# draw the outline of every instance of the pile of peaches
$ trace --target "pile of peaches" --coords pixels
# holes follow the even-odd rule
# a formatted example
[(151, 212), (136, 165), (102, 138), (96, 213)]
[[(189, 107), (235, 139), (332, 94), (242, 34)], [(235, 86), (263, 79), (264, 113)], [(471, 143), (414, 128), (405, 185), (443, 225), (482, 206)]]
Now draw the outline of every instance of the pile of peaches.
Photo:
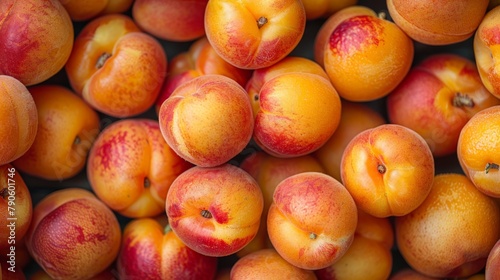
[(492, 0), (419, 0), (253, 0), (92, 0), (1, 0), (0, 5), (0, 253), (2, 279), (440, 279), (500, 279), (500, 4)]

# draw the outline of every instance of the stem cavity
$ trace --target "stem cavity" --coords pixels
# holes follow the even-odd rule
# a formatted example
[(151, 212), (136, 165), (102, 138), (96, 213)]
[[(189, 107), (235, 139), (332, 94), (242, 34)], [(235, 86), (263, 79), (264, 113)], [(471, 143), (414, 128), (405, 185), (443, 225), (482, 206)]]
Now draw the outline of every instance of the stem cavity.
[(485, 173), (488, 174), (490, 170), (494, 169), (499, 171), (500, 167), (498, 164), (494, 163), (487, 163), (485, 167)]
[(259, 29), (263, 26), (268, 22), (268, 19), (266, 17), (262, 17), (262, 15), (257, 21), (257, 25)]
[(98, 59), (95, 66), (96, 66), (97, 69), (100, 69), (104, 64), (107, 60), (108, 59), (112, 56), (110, 53), (104, 52)]
[(380, 164), (378, 164), (377, 169), (377, 170), (380, 174), (384, 174), (386, 171), (386, 167), (384, 165)]
[(468, 95), (457, 92), (455, 95), (454, 99), (453, 97), (453, 106), (458, 107), (467, 107), (471, 108), (475, 106), (474, 101)]
[(207, 219), (212, 218), (212, 214), (210, 213), (211, 212), (205, 209), (203, 209), (200, 214), (201, 214), (202, 217), (207, 218)]

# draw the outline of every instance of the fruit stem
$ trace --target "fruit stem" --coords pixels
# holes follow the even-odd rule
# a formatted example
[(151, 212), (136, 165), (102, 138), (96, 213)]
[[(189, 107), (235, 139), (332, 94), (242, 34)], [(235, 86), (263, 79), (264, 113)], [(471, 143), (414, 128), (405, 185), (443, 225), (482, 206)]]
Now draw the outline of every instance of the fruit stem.
[(268, 22), (268, 19), (264, 17), (261, 16), (257, 21), (257, 24), (259, 29)]
[(201, 216), (208, 219), (211, 218), (212, 218), (212, 214), (210, 213), (211, 212), (205, 209), (204, 208), (201, 212)]
[(500, 169), (500, 166), (498, 164), (494, 163), (487, 163), (485, 167), (485, 171), (486, 175), (491, 169), (496, 169), (496, 170)]
[(96, 66), (97, 69), (99, 69), (103, 66), (107, 59), (111, 57), (111, 54), (106, 52), (104, 52), (98, 59), (95, 66)]
[(167, 224), (164, 228), (164, 234), (165, 234), (171, 231), (172, 229), (170, 225), (171, 224)]
[(0, 196), (5, 199), (6, 198), (8, 194), (8, 190), (7, 188), (3, 188), (0, 192)]
[(471, 108), (475, 105), (473, 100), (469, 96), (465, 94), (460, 94), (462, 93), (458, 92), (455, 95), (454, 99), (453, 97), (453, 106), (458, 107), (467, 107)]
[(150, 180), (146, 177), (144, 179), (144, 186), (145, 188), (149, 188), (151, 184)]
[(382, 19), (386, 19), (387, 16), (386, 12), (382, 11), (380, 11), (377, 15), (378, 18)]
[(317, 234), (313, 233), (310, 233), (309, 237), (311, 240), (315, 240), (317, 238)]
[(76, 136), (73, 143), (75, 145), (77, 145), (81, 143), (81, 138), (78, 136)]
[(386, 171), (386, 169), (384, 165), (380, 164), (378, 164), (377, 169), (377, 170), (380, 174), (384, 174)]

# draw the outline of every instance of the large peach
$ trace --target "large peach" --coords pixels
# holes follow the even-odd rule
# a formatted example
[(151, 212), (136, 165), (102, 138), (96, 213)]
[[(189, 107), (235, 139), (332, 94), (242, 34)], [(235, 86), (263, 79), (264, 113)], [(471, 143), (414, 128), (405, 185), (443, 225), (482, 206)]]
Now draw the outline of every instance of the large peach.
[(177, 235), (188, 247), (201, 254), (218, 257), (227, 256), (235, 253), (247, 245), (257, 234), (263, 209), (263, 198), (262, 193), (256, 181), (246, 172), (240, 168), (230, 164), (225, 164), (215, 167), (204, 167), (196, 166), (179, 175), (172, 184), (168, 192), (165, 207), (169, 223), (172, 229)]
[(482, 270), (485, 266), (488, 255), (500, 237), (500, 209), (493, 199), (480, 192), (465, 175), (456, 173), (436, 174), (431, 191), (428, 196), (420, 206), (409, 214), (395, 219), (395, 233), (398, 249), (408, 264), (417, 271), (430, 277), (449, 278), (455, 277), (461, 278), (470, 276)]
[(89, 151), (100, 130), (100, 122), (98, 113), (72, 91), (65, 87), (53, 84), (35, 85), (29, 88), (35, 102), (38, 114), (38, 127), (35, 140), (27, 152), (13, 162), (14, 166), (21, 171), (36, 177), (51, 180), (63, 180), (74, 176), (84, 169)]
[(214, 0), (208, 2), (204, 19), (205, 32), (208, 39), (218, 54), (228, 62), (240, 68), (253, 69), (267, 67), (279, 61), (291, 53), (301, 40), (305, 30), (306, 20), (305, 10), (301, 0), (239, 1), (233, 0)]
[(169, 98), (164, 101), (159, 111), (159, 120), (161, 131), (166, 141), (179, 156), (196, 165), (207, 167), (224, 164), (241, 152), (251, 140), (254, 123), (251, 105), (245, 90), (233, 80), (224, 75), (202, 75), (186, 82), (177, 87)]
[(342, 15), (340, 21), (330, 32), (326, 45), (323, 50), (323, 59), (324, 67), (340, 96), (351, 101), (371, 101), (384, 97), (397, 86), (409, 71), (413, 61), (414, 53), (413, 41), (393, 22), (377, 16), (373, 10), (367, 7), (348, 7), (356, 10)]
[(417, 1), (415, 0), (387, 0), (387, 8), (393, 21), (413, 39), (418, 42), (430, 45), (447, 45), (464, 41), (472, 36), (480, 23), (490, 2), (487, 0), (470, 1), (466, 0), (454, 0), (440, 1), (439, 6), (432, 0)]
[(408, 214), (419, 206), (430, 192), (435, 172), (434, 158), (429, 147), (423, 138), (414, 131), (401, 125), (391, 124), (384, 124), (373, 128), (367, 129), (355, 136), (349, 143), (344, 151), (341, 162), (341, 176), (343, 184), (353, 197), (360, 209), (376, 217), (400, 216)]
[(273, 202), (269, 209), (267, 221), (268, 234), (274, 248), (285, 260), (298, 267), (310, 270), (322, 269), (335, 263), (344, 255), (352, 244), (357, 223), (357, 210), (354, 200), (341, 183), (332, 177), (322, 173), (314, 172), (304, 172), (289, 177), (280, 182), (273, 195)]
[(323, 146), (313, 153), (313, 156), (318, 159), (321, 164), (325, 169), (326, 173), (341, 182), (340, 168), (342, 156), (345, 148), (352, 139), (359, 133), (367, 129), (372, 128), (386, 123), (385, 119), (379, 112), (365, 104), (362, 103), (350, 102), (346, 100), (342, 100), (342, 106), (340, 122), (334, 133)]
[(33, 219), (26, 236), (26, 245), (34, 260), (54, 279), (88, 279), (102, 272), (113, 263), (119, 251), (121, 239), (121, 230), (116, 216), (109, 208), (92, 193), (84, 189), (76, 188), (67, 188), (52, 192), (37, 203), (33, 211)]
[(496, 197), (500, 197), (500, 155), (498, 152), (500, 148), (500, 105), (496, 105), (482, 110), (476, 114), (465, 124), (460, 133), (457, 146), (457, 156), (461, 167), (463, 171), (471, 180), (476, 187), (485, 194)]
[(168, 189), (177, 176), (192, 166), (178, 156), (168, 145), (163, 138), (159, 126), (158, 121), (149, 119), (124, 119), (115, 122), (105, 128), (98, 136), (89, 153), (87, 167), (87, 175), (88, 181), (98, 197), (112, 209), (127, 217), (150, 217), (158, 215), (164, 211), (164, 204)]
[(487, 260), (485, 267), (485, 276), (486, 280), (492, 280), (500, 278), (500, 238), (495, 244), (488, 255)]
[(397, 88), (387, 96), (387, 114), (390, 122), (408, 127), (420, 134), (427, 142), (434, 156), (446, 156), (455, 153), (460, 132), (467, 121), (476, 113), (485, 108), (500, 104), (500, 100), (492, 95), (482, 83), (476, 66), (472, 61), (464, 57), (450, 53), (442, 53), (428, 56), (411, 70)]
[(73, 50), (65, 66), (66, 73), (72, 88), (78, 94), (95, 109), (110, 116), (121, 118), (134, 116), (143, 113), (152, 107), (159, 93), (167, 72), (167, 60), (166, 53), (159, 41), (151, 35), (141, 31), (131, 18), (122, 14), (111, 14), (98, 17), (87, 23), (75, 39)]
[(38, 127), (38, 112), (35, 103), (31, 94), (26, 87), (18, 79), (5, 75), (0, 75), (0, 121), (2, 124), (0, 127), (0, 165), (10, 163), (27, 152), (30, 147), (34, 143)]
[(479, 73), (484, 86), (493, 94), (500, 99), (500, 69), (498, 61), (500, 58), (500, 50), (499, 52), (500, 39), (498, 35), (498, 31), (500, 27), (499, 21), (500, 17), (500, 6), (497, 6), (489, 11), (482, 19), (475, 33), (473, 43), (473, 51)]
[(70, 56), (74, 41), (74, 31), (72, 22), (67, 12), (59, 0), (27, 0), (23, 1), (9, 0), (2, 0), (0, 4), (0, 74), (12, 76), (28, 86), (40, 83), (49, 79), (62, 69)]
[(203, 36), (205, 34), (204, 23), (204, 16), (208, 0), (192, 0), (188, 1), (182, 0), (153, 0), (135, 0), (132, 7), (132, 15), (135, 22), (145, 31), (163, 40), (176, 41), (176, 42), (193, 40)]

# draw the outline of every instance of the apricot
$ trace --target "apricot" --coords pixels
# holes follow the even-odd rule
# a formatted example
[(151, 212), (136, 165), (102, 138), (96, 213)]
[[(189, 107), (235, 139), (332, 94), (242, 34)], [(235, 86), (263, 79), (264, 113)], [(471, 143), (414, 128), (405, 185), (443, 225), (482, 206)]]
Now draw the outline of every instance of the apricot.
[(59, 0), (27, 0), (23, 1), (11, 0), (2, 0), (0, 4), (0, 47), (0, 75), (8, 75), (17, 79), (26, 86), (37, 84), (49, 79), (61, 70), (69, 58), (74, 42), (74, 30), (72, 21), (67, 12)]
[(5, 75), (0, 75), (0, 120), (2, 124), (0, 127), (0, 165), (10, 163), (27, 152), (30, 147), (34, 143), (38, 127), (38, 112), (35, 103), (31, 94), (26, 87), (18, 79)]
[(468, 277), (478, 272), (485, 267), (487, 256), (500, 236), (500, 208), (493, 199), (480, 192), (465, 175), (456, 173), (436, 174), (431, 191), (425, 200), (417, 209), (406, 215), (395, 218), (395, 233), (398, 249), (408, 264), (417, 271), (427, 276), (443, 278), (454, 277)]
[(457, 146), (457, 156), (461, 167), (463, 171), (480, 191), (490, 196), (496, 197), (500, 197), (500, 172), (499, 168), (500, 156), (498, 152), (500, 148), (500, 105), (496, 105), (482, 110), (476, 114), (465, 124), (460, 133)]

